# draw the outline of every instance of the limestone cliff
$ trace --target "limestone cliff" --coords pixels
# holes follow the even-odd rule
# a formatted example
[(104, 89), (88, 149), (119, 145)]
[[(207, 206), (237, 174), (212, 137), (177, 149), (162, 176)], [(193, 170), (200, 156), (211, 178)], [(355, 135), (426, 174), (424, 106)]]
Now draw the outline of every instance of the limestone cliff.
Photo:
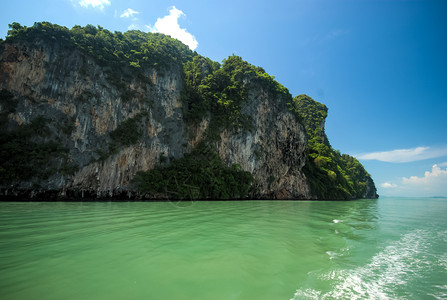
[[(31, 40), (12, 38), (0, 44), (0, 77), (2, 130), (10, 135), (5, 138), (25, 141), (29, 145), (53, 145), (45, 162), (37, 147), (34, 153), (39, 164), (19, 161), (25, 168), (46, 170), (42, 174), (38, 172), (22, 178), (11, 171), (13, 166), (5, 162), (1, 168), (2, 180), (0, 184), (2, 194), (45, 195), (52, 193), (57, 197), (132, 197), (141, 198), (154, 196), (140, 194), (130, 182), (137, 172), (150, 170), (161, 163), (173, 161), (192, 151), (200, 142), (205, 140), (212, 124), (212, 116), (208, 113), (193, 122), (187, 120), (184, 96), (185, 83), (182, 62), (170, 63), (161, 66), (154, 64), (140, 67), (136, 73), (131, 67), (120, 73), (80, 48), (64, 46), (61, 42), (37, 38)], [(250, 77), (244, 77), (241, 81), (246, 91), (245, 99), (238, 108), (243, 116), (250, 116), (251, 124), (249, 130), (220, 127), (217, 138), (208, 141), (228, 167), (235, 164), (254, 175), (248, 198), (288, 199), (316, 199), (303, 169), (307, 161), (307, 139), (303, 125), (287, 105), (287, 101), (282, 96)], [(372, 180), (368, 187), (371, 192), (364, 197), (375, 196), (375, 188)], [(35, 136), (26, 136), (24, 132), (32, 132)]]

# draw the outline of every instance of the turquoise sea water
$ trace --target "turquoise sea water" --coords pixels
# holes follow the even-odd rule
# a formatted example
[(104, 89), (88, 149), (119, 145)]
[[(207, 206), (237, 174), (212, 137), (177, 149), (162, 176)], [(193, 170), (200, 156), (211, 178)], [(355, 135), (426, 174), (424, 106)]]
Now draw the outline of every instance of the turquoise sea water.
[(276, 201), (151, 203), (145, 202), (99, 203), (0, 203), (0, 299), (166, 299), (447, 299), (447, 198), (381, 198), (377, 200), (363, 200), (344, 202)]

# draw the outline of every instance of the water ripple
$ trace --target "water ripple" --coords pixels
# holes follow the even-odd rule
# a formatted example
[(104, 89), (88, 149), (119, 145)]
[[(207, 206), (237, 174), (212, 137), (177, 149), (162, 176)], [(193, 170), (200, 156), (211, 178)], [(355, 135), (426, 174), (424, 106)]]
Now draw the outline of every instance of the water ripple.
[(357, 297), (405, 299), (428, 295), (440, 300), (446, 293), (447, 263), (447, 230), (445, 222), (446, 203), (433, 201), (430, 206), (413, 199), (406, 208), (403, 201), (366, 200), (349, 202), (269, 201), (152, 203), (138, 202), (108, 203), (0, 203), (0, 288), (2, 299), (261, 299), (287, 299), (296, 291), (295, 299), (327, 299)]

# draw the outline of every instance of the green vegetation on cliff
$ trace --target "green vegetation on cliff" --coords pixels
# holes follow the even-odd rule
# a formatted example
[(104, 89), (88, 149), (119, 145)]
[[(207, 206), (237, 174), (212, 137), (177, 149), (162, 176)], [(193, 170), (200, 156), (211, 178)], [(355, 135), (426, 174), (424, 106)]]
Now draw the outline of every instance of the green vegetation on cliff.
[(172, 161), (168, 164), (163, 164), (149, 171), (145, 172), (141, 171), (134, 178), (133, 182), (140, 191), (173, 199), (242, 199), (247, 197), (249, 189), (253, 179), (250, 173), (242, 170), (237, 164), (230, 167), (225, 166), (215, 151), (211, 146), (201, 143), (192, 152), (177, 160)]
[(201, 56), (197, 56), (191, 61), (186, 63), (184, 68), (185, 86), (183, 93), (183, 97), (187, 109), (186, 114), (187, 120), (195, 122), (200, 121), (209, 113), (211, 118), (210, 135), (216, 134), (223, 129), (244, 130), (251, 130), (253, 126), (251, 116), (242, 113), (241, 108), (242, 104), (248, 100), (248, 88), (258, 83), (265, 90), (274, 94), (280, 94), (286, 98), (291, 98), (287, 89), (273, 79), (275, 78), (267, 74), (264, 69), (254, 66), (245, 61), (240, 56), (233, 55), (224, 60), (221, 68), (219, 64)]
[(102, 161), (108, 158), (112, 155), (118, 153), (120, 148), (128, 146), (135, 144), (142, 138), (143, 134), (143, 124), (142, 120), (144, 115), (141, 113), (133, 117), (129, 118), (118, 125), (117, 128), (109, 133), (110, 139), (111, 141), (108, 146), (107, 151), (102, 149), (95, 152), (98, 156), (98, 161)]
[(66, 48), (71, 48), (79, 50), (93, 58), (100, 66), (112, 68), (112, 70), (120, 73), (130, 69), (133, 73), (143, 67), (169, 67), (173, 64), (181, 64), (192, 59), (197, 54), (193, 52), (185, 45), (179, 41), (163, 34), (153, 33), (146, 33), (134, 30), (128, 31), (124, 33), (118, 32), (112, 32), (99, 26), (87, 25), (84, 27), (77, 25), (71, 29), (47, 22), (37, 22), (31, 27), (22, 26), (18, 23), (13, 23), (9, 25), (10, 29), (7, 36), (6, 41), (12, 41), (17, 40), (30, 42), (36, 47), (43, 42), (49, 41), (56, 43), (60, 46)]
[(306, 95), (299, 95), (294, 98), (289, 107), (297, 116), (304, 126), (308, 140), (307, 153), (307, 160), (303, 170), (311, 187), (312, 192), (320, 199), (340, 199), (363, 198), (367, 193), (368, 184), (372, 181), (370, 176), (356, 158), (345, 154), (341, 155), (339, 151), (334, 150), (331, 146), (324, 131), (324, 123), (328, 110), (326, 106), (314, 100)]

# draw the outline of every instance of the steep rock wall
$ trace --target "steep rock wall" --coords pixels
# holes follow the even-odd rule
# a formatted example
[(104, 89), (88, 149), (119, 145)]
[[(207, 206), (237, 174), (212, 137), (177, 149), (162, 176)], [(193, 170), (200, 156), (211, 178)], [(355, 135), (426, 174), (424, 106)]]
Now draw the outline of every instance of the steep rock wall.
[[(0, 88), (8, 90), (18, 98), (18, 105), (15, 113), (9, 115), (10, 120), (19, 124), (28, 123), (39, 115), (50, 120), (50, 126), (55, 135), (63, 125), (62, 121), (69, 121), (74, 130), (68, 135), (59, 134), (62, 143), (69, 148), (70, 157), (81, 168), (73, 177), (62, 180), (53, 179), (44, 184), (42, 188), (53, 189), (71, 188), (90, 189), (100, 191), (109, 191), (121, 188), (136, 171), (153, 167), (161, 153), (167, 156), (181, 157), (186, 150), (178, 141), (182, 140), (185, 129), (180, 103), (181, 75), (179, 68), (174, 68), (161, 75), (155, 70), (146, 70), (148, 82), (142, 83), (133, 78), (126, 83), (125, 92), (131, 91), (132, 95), (131, 99), (123, 99), (123, 92), (109, 82), (102, 69), (90, 59), (76, 51), (69, 53), (43, 43), (42, 45), (6, 44), (0, 56)], [(126, 148), (102, 161), (96, 162), (98, 151), (106, 151), (111, 139), (107, 134), (117, 128), (120, 123), (141, 113), (145, 117), (147, 125), (140, 143), (134, 146)]]
[(218, 152), (224, 162), (240, 164), (244, 170), (250, 171), (254, 175), (253, 192), (252, 197), (259, 198), (282, 199), (308, 199), (312, 198), (306, 179), (301, 170), (305, 163), (305, 151), (307, 143), (303, 129), (296, 119), (287, 109), (284, 101), (272, 97), (259, 86), (251, 86), (249, 95), (249, 99), (242, 108), (242, 112), (253, 117), (254, 125), (254, 130), (238, 134), (233, 134), (227, 130), (223, 131), (220, 136), (220, 140), (217, 144)]

